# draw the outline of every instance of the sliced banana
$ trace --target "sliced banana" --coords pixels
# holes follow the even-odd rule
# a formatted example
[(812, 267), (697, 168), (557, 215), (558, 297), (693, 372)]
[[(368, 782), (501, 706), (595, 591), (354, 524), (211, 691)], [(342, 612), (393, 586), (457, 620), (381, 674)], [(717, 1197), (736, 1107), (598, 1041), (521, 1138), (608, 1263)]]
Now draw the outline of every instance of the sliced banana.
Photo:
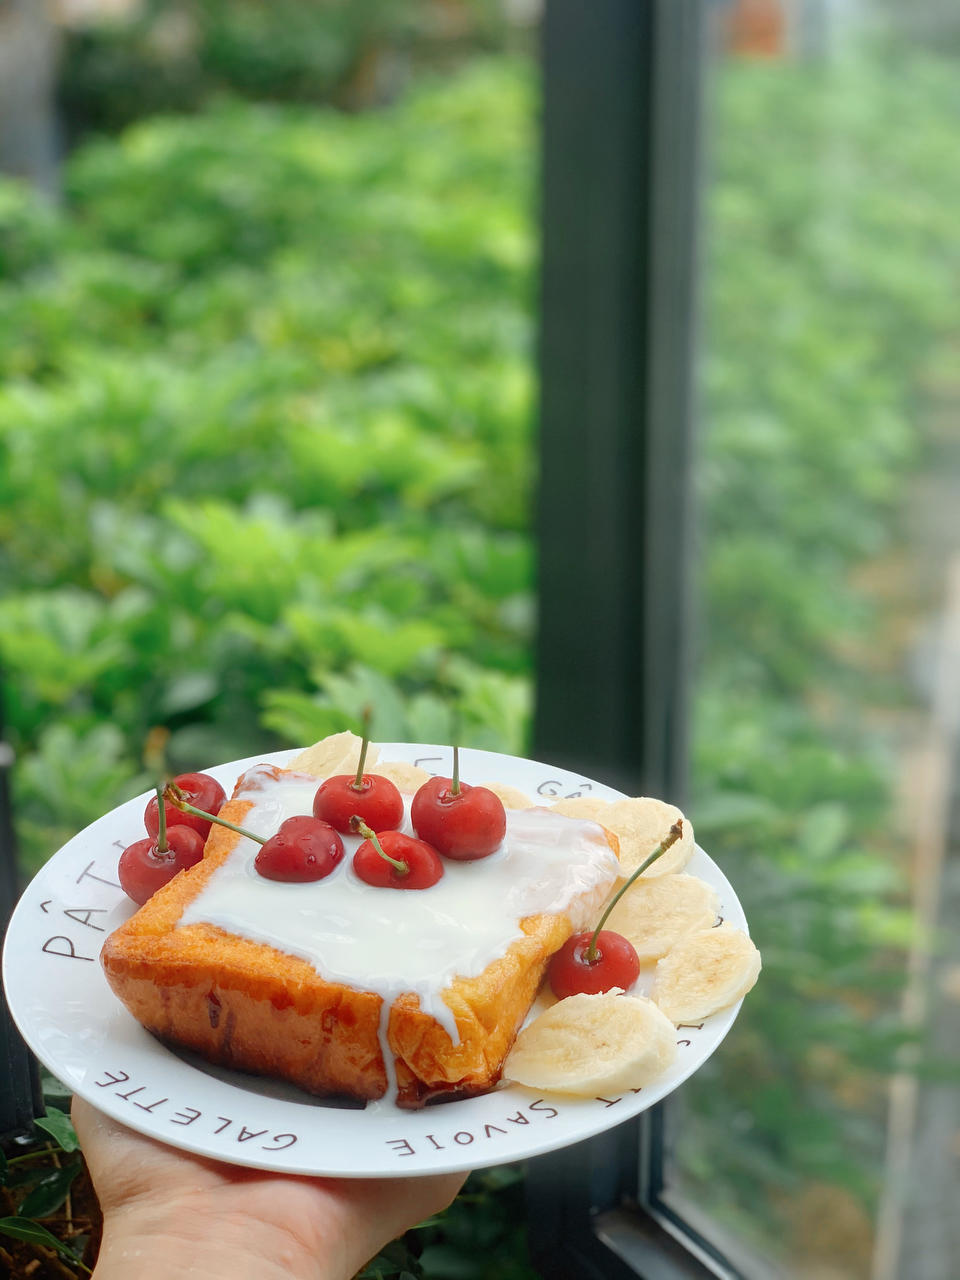
[(552, 807), (553, 811), (569, 817), (596, 822), (618, 836), (622, 878), (628, 877), (657, 847), (668, 834), (673, 823), (683, 817), (683, 833), (680, 839), (643, 874), (644, 879), (673, 874), (682, 870), (692, 855), (695, 845), (693, 826), (677, 807), (652, 797), (628, 798), (612, 802), (591, 796), (582, 796), (557, 801)]
[(680, 872), (693, 854), (695, 844), (693, 826), (677, 807), (652, 797), (639, 797), (615, 801), (601, 820), (603, 825), (616, 833), (620, 841), (621, 876), (627, 878), (651, 854), (669, 833), (672, 825), (679, 818), (683, 819), (682, 836), (642, 875), (645, 880)]
[[(319, 778), (325, 778), (336, 774), (355, 773), (358, 766), (362, 743), (362, 739), (348, 730), (328, 736), (305, 749), (286, 767), (290, 770), (310, 774)], [(373, 766), (378, 757), (378, 750), (372, 742), (368, 748), (365, 767)]]
[(535, 802), (528, 796), (517, 788), (498, 782), (485, 782), (480, 785), (497, 795), (506, 809), (521, 810), (535, 807)]
[(578, 796), (558, 801), (551, 806), (551, 810), (564, 816), (587, 821), (593, 821), (605, 826), (610, 826), (605, 817), (609, 814), (611, 807), (611, 802), (597, 797), (589, 796)]
[(597, 995), (579, 994), (560, 1000), (521, 1031), (504, 1065), (503, 1077), (532, 1088), (588, 1096), (642, 1087), (663, 1074), (676, 1055), (676, 1028), (649, 999), (608, 992)]
[(368, 771), (376, 775), (385, 777), (394, 783), (401, 792), (408, 794), (414, 794), (431, 776), (427, 771), (411, 763), (399, 761), (392, 761), (378, 763)]
[(649, 879), (644, 875), (625, 891), (624, 895), (613, 909), (604, 927), (623, 934), (633, 945), (642, 964), (662, 958), (689, 932), (711, 928), (716, 917), (718, 904), (717, 893), (699, 877), (682, 874), (672, 874)]
[(737, 1002), (754, 986), (761, 969), (761, 955), (746, 933), (725, 924), (720, 926), (687, 934), (657, 963), (652, 997), (664, 1014), (675, 1023), (698, 1021)]

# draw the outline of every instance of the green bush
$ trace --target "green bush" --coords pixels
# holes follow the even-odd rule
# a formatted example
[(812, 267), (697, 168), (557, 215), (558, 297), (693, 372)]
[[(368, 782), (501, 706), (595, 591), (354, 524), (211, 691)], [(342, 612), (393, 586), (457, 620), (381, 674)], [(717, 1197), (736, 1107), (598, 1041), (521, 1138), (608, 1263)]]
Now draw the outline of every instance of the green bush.
[(875, 1207), (885, 1134), (886, 1080), (900, 1042), (896, 993), (914, 923), (903, 903), (907, 870), (891, 817), (896, 756), (888, 716), (907, 700), (881, 606), (854, 580), (855, 569), (910, 541), (900, 519), (911, 476), (931, 459), (930, 420), (942, 371), (955, 364), (960, 243), (954, 211), (960, 198), (960, 172), (950, 159), (960, 118), (960, 91), (952, 63), (900, 50), (891, 65), (880, 52), (854, 65), (731, 63), (718, 81), (711, 114), (716, 140), (708, 213), (706, 418), (700, 469), (703, 508), (702, 635), (691, 812), (700, 838), (728, 871), (740, 892), (764, 958), (764, 972), (725, 1051), (687, 1087), (686, 1098), (703, 1122), (684, 1128), (680, 1158), (697, 1201), (774, 1250), (790, 1239), (797, 1190), (816, 1182)]
[(143, 783), (139, 752), (151, 726), (168, 726), (172, 764), (196, 766), (313, 738), (352, 719), (372, 699), (380, 738), (448, 738), (450, 693), (461, 705), (467, 738), (476, 745), (523, 750), (526, 729), (532, 560), (528, 527), (531, 397), (531, 84), (528, 72), (506, 63), (479, 65), (458, 80), (426, 86), (396, 110), (354, 119), (329, 111), (223, 104), (200, 118), (156, 119), (77, 152), (66, 169), (66, 212), (32, 222), (18, 189), (7, 186), (0, 216), (0, 254), (8, 269), (0, 293), (0, 559), (6, 590), (0, 609), (6, 711), (20, 759), (15, 795), (26, 866), (36, 866), (67, 834)]
[(524, 29), (511, 22), (498, 0), (459, 0), (453, 5), (427, 0), (235, 0), (143, 0), (122, 17), (93, 17), (66, 31), (59, 83), (60, 108), (67, 128), (74, 137), (94, 131), (116, 131), (145, 116), (168, 111), (197, 111), (218, 94), (233, 94), (260, 100), (333, 103), (353, 110), (394, 98), (416, 68), (455, 64), (480, 51), (505, 50), (523, 42)]

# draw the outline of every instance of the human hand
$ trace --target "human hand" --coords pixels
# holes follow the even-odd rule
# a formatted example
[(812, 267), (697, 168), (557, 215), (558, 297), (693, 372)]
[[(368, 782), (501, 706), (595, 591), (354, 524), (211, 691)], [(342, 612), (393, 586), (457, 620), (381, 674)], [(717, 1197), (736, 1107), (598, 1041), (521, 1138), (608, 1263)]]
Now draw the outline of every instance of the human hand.
[(171, 1148), (128, 1130), (75, 1096), (72, 1117), (103, 1213), (104, 1235), (94, 1280), (165, 1280), (172, 1275), (215, 1280), (350, 1280), (388, 1241), (450, 1204), (465, 1179), (464, 1173), (396, 1179), (345, 1180), (278, 1174), (220, 1163)]

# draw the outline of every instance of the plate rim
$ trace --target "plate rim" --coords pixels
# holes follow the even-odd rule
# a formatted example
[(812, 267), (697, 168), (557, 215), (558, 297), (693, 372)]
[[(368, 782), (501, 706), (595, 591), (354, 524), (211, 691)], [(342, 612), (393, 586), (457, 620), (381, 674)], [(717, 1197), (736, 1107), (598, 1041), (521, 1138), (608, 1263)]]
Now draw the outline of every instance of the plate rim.
[[(413, 1112), (376, 1103), (366, 1111), (306, 1105), (310, 1116), (323, 1116), (333, 1131), (340, 1126), (329, 1124), (330, 1117), (369, 1115), (374, 1123), (382, 1116), (401, 1122), (414, 1117), (456, 1115), (447, 1108), (482, 1110), (492, 1098), (514, 1099), (520, 1116), (524, 1107), (533, 1108), (537, 1100), (559, 1115), (555, 1102), (568, 1109), (568, 1119), (555, 1134), (537, 1124), (537, 1138), (515, 1144), (515, 1149), (499, 1151), (493, 1143), (486, 1152), (475, 1150), (473, 1136), (467, 1145), (440, 1148), (432, 1134), (433, 1146), (450, 1153), (438, 1161), (435, 1152), (427, 1150), (428, 1162), (415, 1168), (405, 1164), (406, 1151), (392, 1164), (386, 1151), (363, 1167), (344, 1168), (338, 1159), (318, 1150), (313, 1123), (302, 1147), (315, 1152), (312, 1157), (269, 1159), (249, 1150), (212, 1144), (209, 1135), (193, 1134), (188, 1127), (171, 1134), (145, 1119), (116, 1103), (114, 1092), (96, 1093), (94, 1087), (99, 1068), (88, 1070), (90, 1081), (63, 1080), (64, 1064), (48, 1049), (24, 1010), (17, 1007), (14, 953), (21, 934), (30, 928), (25, 918), (36, 892), (43, 892), (46, 881), (54, 878), (54, 862), (66, 865), (73, 853), (101, 827), (146, 804), (153, 793), (150, 789), (119, 804), (87, 825), (56, 851), (33, 876), (16, 903), (5, 932), (2, 963), (2, 978), (12, 1019), (27, 1045), (47, 1070), (67, 1087), (127, 1128), (191, 1154), (240, 1166), (287, 1174), (349, 1178), (426, 1176), (442, 1172), (461, 1172), (509, 1163), (550, 1153), (594, 1136), (636, 1117), (674, 1091), (703, 1066), (727, 1036), (739, 1013), (743, 1000), (703, 1020), (698, 1029), (710, 1021), (712, 1034), (701, 1051), (678, 1071), (676, 1063), (665, 1088), (656, 1082), (630, 1097), (626, 1093), (615, 1101), (626, 1103), (622, 1110), (606, 1099), (582, 1099), (547, 1091), (536, 1091), (508, 1082), (477, 1098), (461, 1100)], [(106, 986), (97, 954), (97, 973), (118, 1011), (133, 1025), (127, 1028), (144, 1039), (143, 1049), (149, 1059), (155, 1059), (162, 1076), (171, 1059), (200, 1078), (203, 1090), (218, 1086), (247, 1093), (262, 1103), (263, 1095), (245, 1085), (240, 1072), (235, 1085), (190, 1064), (140, 1025)], [(561, 785), (574, 778), (615, 798), (624, 796), (619, 790), (565, 767), (480, 748), (464, 748), (460, 750), (465, 765), (476, 759), (507, 768), (520, 765), (556, 774)], [(203, 772), (236, 770), (237, 776), (257, 763), (289, 764), (302, 749), (289, 748), (207, 766)], [(733, 885), (712, 858), (698, 845), (695, 850), (730, 897), (725, 910), (735, 909), (739, 926), (749, 935), (749, 924)], [(408, 752), (451, 751), (436, 744), (376, 742), (381, 752), (400, 751), (402, 760)], [(268, 1104), (303, 1107), (304, 1103), (268, 1098)], [(396, 1138), (383, 1141), (412, 1146), (408, 1139)], [(498, 1129), (492, 1112), (485, 1129)], [(588, 1109), (593, 1102), (605, 1102), (605, 1109)], [(473, 1132), (463, 1128), (456, 1136), (467, 1135)], [(483, 1126), (482, 1113), (476, 1121)]]

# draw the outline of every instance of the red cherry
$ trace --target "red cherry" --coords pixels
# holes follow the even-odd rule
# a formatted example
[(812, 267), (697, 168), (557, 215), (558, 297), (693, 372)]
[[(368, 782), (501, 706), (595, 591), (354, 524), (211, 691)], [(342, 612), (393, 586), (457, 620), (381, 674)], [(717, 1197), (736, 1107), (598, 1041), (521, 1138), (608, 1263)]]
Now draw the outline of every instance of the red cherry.
[(342, 858), (344, 850), (340, 836), (328, 823), (305, 815), (296, 815), (284, 821), (273, 836), (266, 838), (229, 821), (218, 814), (205, 813), (191, 805), (169, 784), (163, 794), (180, 811), (197, 816), (236, 832), (260, 844), (261, 848), (254, 861), (256, 870), (265, 878), (291, 882), (317, 881), (329, 874)]
[(637, 979), (640, 969), (639, 959), (633, 946), (624, 936), (612, 931), (602, 930), (597, 934), (592, 958), (588, 956), (593, 931), (587, 931), (573, 935), (552, 957), (548, 971), (549, 982), (554, 993), (559, 999), (579, 993), (596, 994), (615, 988), (629, 989)]
[(317, 790), (313, 803), (314, 817), (330, 824), (339, 832), (347, 833), (351, 831), (350, 821), (353, 816), (359, 816), (375, 831), (395, 829), (403, 822), (404, 808), (402, 796), (393, 782), (379, 775), (361, 774), (359, 780), (353, 775), (335, 775), (325, 780)]
[(255, 858), (254, 867), (260, 875), (271, 880), (289, 882), (307, 882), (319, 880), (330, 874), (344, 856), (344, 846), (339, 834), (327, 823), (308, 816), (293, 816), (284, 821), (277, 832), (264, 843)]
[(574, 994), (598, 994), (616, 987), (626, 990), (636, 981), (640, 968), (638, 956), (630, 941), (616, 932), (603, 930), (603, 926), (617, 903), (633, 883), (683, 835), (683, 819), (678, 819), (654, 851), (636, 868), (608, 902), (595, 930), (574, 934), (552, 957), (548, 970), (549, 981), (555, 995), (561, 999)]
[(371, 712), (368, 707), (363, 714), (362, 743), (355, 775), (336, 775), (325, 780), (314, 795), (313, 812), (315, 817), (330, 824), (341, 833), (357, 832), (358, 828), (351, 826), (351, 819), (357, 817), (375, 831), (398, 828), (403, 820), (404, 806), (399, 790), (389, 779), (363, 772), (370, 741), (369, 730)]
[(443, 876), (443, 864), (435, 849), (425, 842), (392, 830), (383, 831), (375, 835), (366, 824), (360, 823), (355, 829), (367, 837), (358, 848), (353, 858), (353, 867), (359, 878), (371, 886), (400, 889), (424, 889), (434, 884)]
[[(224, 788), (210, 775), (200, 773), (187, 773), (177, 776), (173, 781), (184, 794), (187, 801), (197, 808), (213, 814), (218, 812), (226, 798)], [(164, 803), (167, 824), (193, 827), (206, 839), (211, 824), (209, 819), (180, 811), (167, 799)], [(152, 837), (157, 835), (159, 828), (158, 802), (155, 796), (147, 804), (144, 815), (145, 828)]]
[(119, 880), (124, 891), (137, 905), (142, 905), (160, 888), (171, 880), (178, 872), (196, 864), (202, 859), (204, 839), (195, 829), (182, 825), (169, 826), (166, 831), (166, 850), (160, 850), (158, 836), (140, 839), (126, 848), (121, 855), (118, 866)]
[(455, 792), (453, 779), (436, 777), (422, 784), (414, 797), (411, 808), (411, 821), (418, 834), (446, 857), (464, 861), (480, 859), (494, 852), (504, 840), (506, 822), (504, 807), (498, 796), (486, 788), (459, 783), (459, 790)]

